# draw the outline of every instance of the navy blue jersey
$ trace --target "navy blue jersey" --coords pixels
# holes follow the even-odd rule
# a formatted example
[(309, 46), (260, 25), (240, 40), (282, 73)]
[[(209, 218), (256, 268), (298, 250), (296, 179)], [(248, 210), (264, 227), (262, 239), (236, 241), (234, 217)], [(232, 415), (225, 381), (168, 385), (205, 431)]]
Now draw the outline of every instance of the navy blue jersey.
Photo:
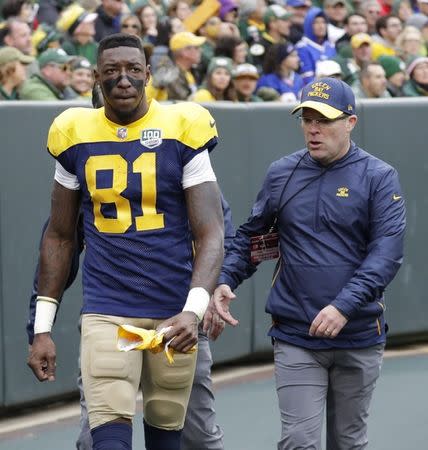
[(165, 106), (152, 101), (147, 114), (137, 121), (124, 127), (110, 121), (105, 117), (104, 109), (71, 108), (56, 118), (49, 131), (48, 150), (68, 172), (77, 176), (82, 194), (82, 207), (86, 248), (83, 267), (84, 313), (97, 313), (133, 317), (165, 318), (180, 312), (185, 302), (190, 284), (192, 269), (192, 251), (190, 230), (182, 182), (183, 168), (193, 157), (206, 149), (210, 150), (217, 144), (217, 133), (214, 120), (206, 109), (191, 102)]

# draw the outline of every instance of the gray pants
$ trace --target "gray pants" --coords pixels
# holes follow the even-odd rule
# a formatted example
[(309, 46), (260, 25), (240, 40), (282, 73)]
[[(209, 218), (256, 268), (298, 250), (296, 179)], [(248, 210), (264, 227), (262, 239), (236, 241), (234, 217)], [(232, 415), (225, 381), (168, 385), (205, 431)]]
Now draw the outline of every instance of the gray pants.
[(366, 449), (368, 444), (367, 433), (367, 425), (368, 411), (373, 391), (380, 372), (383, 356), (384, 344), (361, 349), (313, 351), (275, 340), (274, 351), (276, 386), (278, 397), (282, 428), (281, 439), (278, 443), (278, 450), (321, 450), (321, 433), (325, 404), (327, 423), (327, 450), (357, 450)]
[[(199, 332), (199, 338), (198, 351), (195, 375), (184, 427), (182, 435), (181, 446), (181, 450), (223, 450), (223, 432), (220, 427), (216, 424), (216, 416), (214, 406), (214, 396), (212, 391), (211, 372), (212, 358), (208, 339), (205, 334)], [(92, 450), (92, 439), (90, 431), (85, 400), (82, 385), (81, 375), (79, 372), (78, 383), (80, 394), (81, 415), (80, 422), (80, 434), (76, 443), (77, 450)]]

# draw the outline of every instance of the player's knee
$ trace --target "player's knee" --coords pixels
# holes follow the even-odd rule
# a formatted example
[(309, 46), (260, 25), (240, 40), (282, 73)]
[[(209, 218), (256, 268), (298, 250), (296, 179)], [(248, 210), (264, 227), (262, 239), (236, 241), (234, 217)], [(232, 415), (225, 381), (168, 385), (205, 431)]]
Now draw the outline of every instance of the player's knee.
[(125, 380), (117, 380), (103, 387), (104, 391), (104, 397), (106, 404), (110, 407), (112, 411), (116, 411), (122, 416), (128, 418), (132, 417), (134, 412), (135, 406), (135, 393), (133, 388), (131, 384)]
[(132, 428), (129, 423), (119, 422), (109, 422), (92, 429), (91, 432), (93, 443), (93, 450), (132, 450)]
[(157, 427), (165, 429), (174, 430), (179, 429), (183, 427), (186, 410), (184, 405), (178, 401), (172, 399), (154, 398), (146, 402), (144, 414), (147, 422)]
[(157, 450), (161, 449), (176, 450), (180, 450), (180, 446), (181, 436), (182, 430), (176, 430), (164, 429), (153, 426), (148, 423), (144, 419), (144, 426), (145, 438), (146, 450)]

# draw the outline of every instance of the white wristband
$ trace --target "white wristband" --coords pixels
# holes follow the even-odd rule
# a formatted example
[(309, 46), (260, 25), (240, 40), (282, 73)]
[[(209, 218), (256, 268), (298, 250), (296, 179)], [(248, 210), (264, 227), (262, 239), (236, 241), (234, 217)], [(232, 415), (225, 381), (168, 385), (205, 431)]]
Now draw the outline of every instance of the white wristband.
[(36, 307), (34, 327), (34, 334), (38, 334), (42, 333), (51, 332), (59, 302), (57, 300), (50, 297), (38, 296), (36, 300)]
[(186, 302), (183, 308), (183, 311), (190, 311), (195, 313), (200, 321), (202, 320), (209, 303), (210, 295), (204, 288), (200, 287), (195, 287), (190, 290), (188, 294)]

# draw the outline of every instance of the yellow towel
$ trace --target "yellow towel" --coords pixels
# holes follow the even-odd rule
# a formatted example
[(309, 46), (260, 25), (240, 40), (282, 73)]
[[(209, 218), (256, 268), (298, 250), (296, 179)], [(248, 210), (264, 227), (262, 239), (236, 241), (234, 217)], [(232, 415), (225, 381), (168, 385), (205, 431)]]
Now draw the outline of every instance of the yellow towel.
[[(119, 326), (118, 333), (117, 347), (119, 351), (144, 350), (149, 350), (153, 353), (157, 353), (164, 351), (167, 359), (170, 364), (174, 364), (174, 357), (175, 350), (169, 347), (173, 338), (165, 344), (163, 344), (164, 335), (168, 332), (171, 327), (164, 328), (159, 331), (146, 329), (124, 324)], [(194, 346), (186, 353), (193, 353), (198, 347)]]

